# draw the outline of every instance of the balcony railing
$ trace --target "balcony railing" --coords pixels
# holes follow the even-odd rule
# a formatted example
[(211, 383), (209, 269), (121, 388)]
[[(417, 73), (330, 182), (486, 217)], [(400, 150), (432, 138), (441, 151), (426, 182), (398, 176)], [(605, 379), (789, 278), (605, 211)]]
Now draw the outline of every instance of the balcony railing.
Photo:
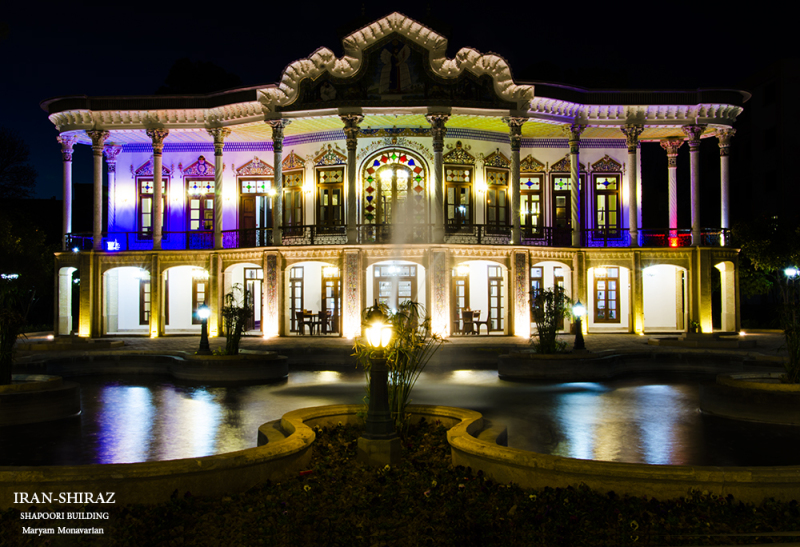
[[(433, 225), (385, 225), (363, 224), (357, 226), (357, 243), (362, 244), (427, 244), (433, 242), (436, 231)], [(512, 228), (506, 225), (465, 224), (444, 226), (444, 243), (474, 245), (510, 245)], [(348, 243), (346, 226), (303, 225), (282, 227), (282, 244), (286, 246), (327, 245), (343, 245)], [(572, 247), (572, 233), (570, 229), (546, 227), (521, 227), (519, 245), (547, 247)], [(162, 232), (162, 250), (210, 250), (214, 248), (214, 234), (210, 231), (190, 231), (186, 232)], [(639, 247), (686, 247), (692, 245), (691, 229), (641, 229), (638, 233)], [(273, 245), (273, 229), (260, 228), (243, 230), (226, 230), (222, 232), (222, 246), (226, 249), (269, 247)], [(153, 249), (152, 232), (109, 232), (103, 234), (103, 251), (149, 251)], [(630, 232), (626, 229), (589, 229), (582, 232), (581, 247), (631, 247)], [(701, 229), (700, 246), (721, 247), (730, 245), (730, 229)], [(66, 236), (67, 249), (80, 251), (92, 249), (93, 238), (91, 233), (71, 233)]]

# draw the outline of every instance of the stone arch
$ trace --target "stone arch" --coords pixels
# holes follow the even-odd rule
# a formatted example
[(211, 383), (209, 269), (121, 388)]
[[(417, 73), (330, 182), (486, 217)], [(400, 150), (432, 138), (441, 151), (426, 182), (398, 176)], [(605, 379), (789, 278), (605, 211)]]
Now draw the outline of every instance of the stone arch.
[(642, 285), (644, 324), (644, 332), (662, 332), (685, 331), (688, 318), (688, 271), (684, 266), (670, 263), (658, 263), (642, 268)]
[[(628, 264), (623, 265), (618, 260), (610, 260), (606, 262), (598, 262), (587, 269), (586, 277), (587, 287), (587, 329), (597, 332), (630, 332), (632, 325), (632, 311), (633, 299), (630, 291), (632, 271)], [(617, 278), (609, 277), (609, 269), (617, 269)], [(613, 299), (615, 311), (610, 308), (610, 303)], [(611, 290), (615, 291), (613, 295), (607, 293)], [(609, 317), (613, 312), (616, 317)], [(605, 269), (605, 275), (601, 274)]]
[(59, 336), (65, 336), (78, 329), (74, 322), (79, 316), (79, 296), (74, 294), (76, 285), (75, 278), (79, 282), (80, 278), (75, 276), (75, 272), (79, 272), (78, 268), (71, 266), (59, 267), (57, 274), (57, 278), (58, 282), (57, 287), (56, 321), (55, 322), (56, 330), (55, 334)]
[[(512, 314), (514, 310), (514, 303), (511, 296), (511, 276), (508, 264), (493, 257), (465, 257), (454, 264), (451, 272), (451, 303), (454, 333), (463, 332), (462, 312), (467, 309), (479, 313), (479, 321), (489, 321), (485, 331), (481, 327), (481, 332), (504, 334), (510, 334), (512, 326)], [(499, 267), (500, 276), (492, 275), (492, 267)], [(464, 295), (459, 294), (459, 286), (464, 287)]]
[(327, 310), (331, 312), (330, 321), (325, 330), (337, 335), (341, 333), (342, 299), (342, 276), (341, 267), (337, 258), (318, 258), (310, 257), (294, 260), (286, 264), (283, 274), (284, 310), (280, 319), (283, 323), (283, 333), (299, 333), (300, 329), (296, 323), (297, 319), (295, 315), (297, 311), (309, 310), (317, 316), (320, 311)]
[(133, 264), (108, 264), (102, 271), (102, 281), (103, 293), (102, 306), (102, 333), (107, 334), (150, 335), (150, 319), (152, 286), (150, 273), (143, 265)]
[(721, 319), (720, 324), (722, 332), (738, 332), (737, 309), (736, 295), (737, 279), (736, 281), (737, 274), (735, 264), (731, 261), (723, 260), (714, 265), (720, 274), (721, 314)]

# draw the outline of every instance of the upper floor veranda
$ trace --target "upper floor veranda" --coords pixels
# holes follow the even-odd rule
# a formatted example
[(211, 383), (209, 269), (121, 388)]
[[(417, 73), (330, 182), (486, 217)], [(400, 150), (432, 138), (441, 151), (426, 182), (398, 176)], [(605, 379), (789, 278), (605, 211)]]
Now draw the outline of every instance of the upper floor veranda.
[[(728, 157), (734, 122), (749, 94), (734, 90), (646, 91), (594, 91), (555, 84), (515, 82), (504, 59), (464, 48), (452, 59), (445, 58), (446, 40), (433, 31), (396, 12), (345, 37), (343, 58), (324, 48), (287, 66), (278, 83), (201, 96), (161, 97), (61, 97), (41, 103), (59, 132), (64, 164), (64, 246), (100, 250), (218, 249), (291, 245), (403, 243), (506, 244), (565, 247), (725, 245), (729, 226)], [(660, 230), (642, 230), (642, 184), (664, 184), (641, 179), (641, 146), (661, 146), (667, 157), (669, 211)], [(72, 151), (78, 143), (93, 147), (95, 199), (92, 234), (73, 234), (71, 220)], [(720, 157), (720, 203), (720, 226), (709, 228), (700, 225), (699, 142), (707, 137), (718, 140)], [(691, 161), (691, 226), (678, 226), (677, 158), (684, 151)], [(103, 183), (108, 180), (107, 218), (103, 218)]]

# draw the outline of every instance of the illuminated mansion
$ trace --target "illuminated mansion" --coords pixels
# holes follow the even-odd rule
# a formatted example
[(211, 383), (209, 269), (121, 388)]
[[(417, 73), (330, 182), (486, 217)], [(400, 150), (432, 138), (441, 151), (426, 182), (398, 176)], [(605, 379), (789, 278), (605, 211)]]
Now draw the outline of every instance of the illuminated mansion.
[[(255, 316), (249, 329), (274, 337), (312, 332), (349, 337), (359, 334), (361, 310), (377, 299), (393, 308), (408, 298), (425, 304), (436, 331), (448, 335), (465, 331), (465, 317), (476, 321), (480, 333), (530, 336), (532, 295), (544, 288), (562, 285), (570, 297), (587, 305), (587, 332), (682, 332), (697, 323), (704, 333), (712, 331), (711, 290), (713, 276), (721, 276), (723, 331), (739, 330), (738, 251), (728, 247), (728, 155), (735, 120), (749, 94), (730, 90), (646, 91), (594, 91), (554, 84), (514, 82), (505, 59), (464, 47), (451, 59), (445, 57), (446, 38), (395, 12), (345, 37), (343, 58), (324, 48), (287, 66), (278, 83), (197, 96), (100, 97), (73, 96), (50, 99), (41, 103), (59, 133), (64, 169), (64, 251), (56, 254), (56, 333), (95, 337), (114, 334), (159, 336), (200, 330), (197, 307), (208, 304), (210, 335), (220, 335), (223, 298), (238, 284), (254, 296)], [(94, 166), (94, 228), (92, 234), (75, 234), (71, 228), (72, 154), (75, 145), (92, 146)], [(720, 177), (703, 184), (720, 184), (721, 207), (721, 225), (713, 229), (700, 228), (699, 144), (705, 138), (716, 139), (720, 153)], [(661, 230), (641, 229), (641, 184), (668, 184), (669, 212)], [(678, 226), (676, 168), (679, 154), (688, 155), (691, 166), (691, 226)], [(659, 180), (641, 180), (640, 147), (663, 147), (665, 172)], [(104, 177), (108, 186), (107, 215), (103, 205)]]

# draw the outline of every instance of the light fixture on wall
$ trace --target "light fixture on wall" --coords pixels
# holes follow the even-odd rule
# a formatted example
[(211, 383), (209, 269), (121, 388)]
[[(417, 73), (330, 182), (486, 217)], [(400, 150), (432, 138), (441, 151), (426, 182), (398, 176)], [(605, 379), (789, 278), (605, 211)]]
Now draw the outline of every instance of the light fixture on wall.
[(328, 278), (339, 278), (339, 268), (335, 266), (327, 266), (323, 268), (323, 277)]
[(192, 271), (192, 275), (194, 279), (199, 280), (208, 280), (209, 278), (209, 273), (207, 270), (199, 268), (194, 268)]
[(455, 272), (458, 277), (468, 277), (470, 272), (470, 269), (468, 264), (462, 263), (458, 265), (457, 265), (455, 269)]
[(607, 274), (607, 269), (604, 267), (596, 267), (594, 271), (595, 277), (605, 277)]

